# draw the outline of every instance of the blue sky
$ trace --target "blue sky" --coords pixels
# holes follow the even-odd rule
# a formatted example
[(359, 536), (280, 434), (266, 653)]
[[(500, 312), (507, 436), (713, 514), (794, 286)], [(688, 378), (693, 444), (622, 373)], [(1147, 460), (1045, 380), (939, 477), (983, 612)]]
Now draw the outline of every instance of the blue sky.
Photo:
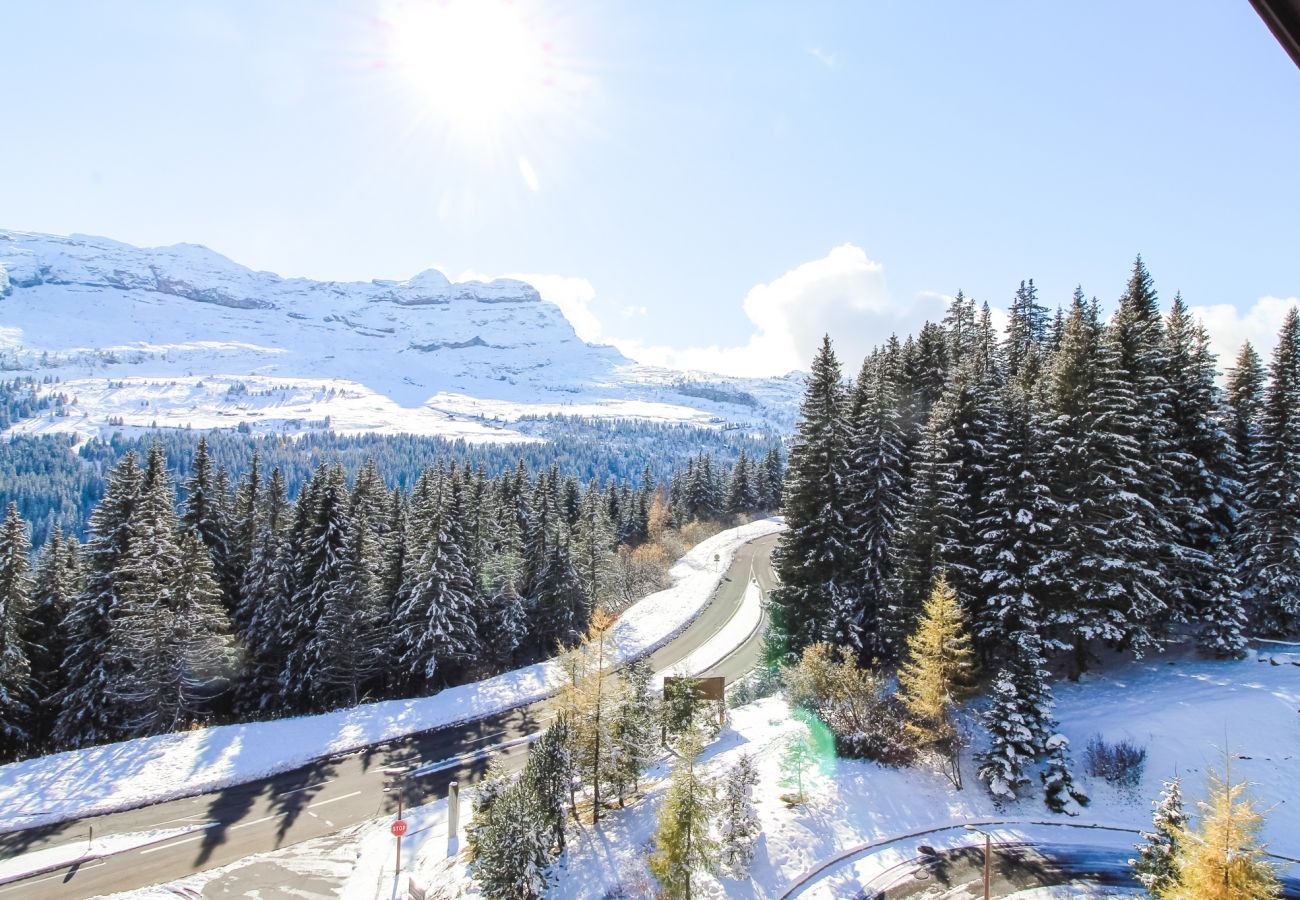
[(0, 144), (0, 226), (58, 233), (87, 232), (145, 245), (198, 241), (252, 267), (320, 278), (404, 278), (435, 265), (453, 277), (525, 274), (568, 312), (581, 332), (647, 360), (759, 375), (805, 363), (820, 331), (830, 329), (853, 366), (870, 345), (942, 311), (943, 297), (958, 290), (1003, 307), (1021, 278), (1034, 277), (1048, 303), (1065, 302), (1077, 282), (1109, 304), (1119, 295), (1135, 252), (1144, 254), (1166, 301), (1178, 290), (1203, 313), (1222, 349), (1249, 337), (1267, 344), (1300, 284), (1300, 74), (1244, 0), (1110, 2), (578, 3), (545, 0), (146, 2), (9, 4), (1, 59), (6, 133)]

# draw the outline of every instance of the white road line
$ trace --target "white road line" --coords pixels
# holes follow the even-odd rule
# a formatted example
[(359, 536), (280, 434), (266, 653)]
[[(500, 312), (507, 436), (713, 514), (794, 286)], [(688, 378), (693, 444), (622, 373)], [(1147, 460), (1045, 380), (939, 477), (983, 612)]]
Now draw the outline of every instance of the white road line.
[(298, 788), (277, 793), (271, 796), (278, 797), (286, 796), (319, 787), (337, 780), (338, 779), (332, 778)]
[[(58, 873), (37, 879), (27, 879), (0, 887), (0, 893), (6, 893), (33, 885), (52, 880), (66, 878), (65, 872), (61, 869)], [(87, 869), (105, 865), (106, 861), (98, 860), (93, 862), (83, 864), (71, 863), (66, 868), (76, 867), (78, 872)]]
[(250, 821), (241, 823), (237, 825), (233, 825), (230, 830), (235, 830), (252, 826), (276, 819), (288, 815), (288, 811), (284, 811)]
[(206, 836), (202, 833), (210, 828), (223, 824), (215, 821), (202, 826), (194, 836), (186, 838), (169, 843), (165, 843), (154, 846), (140, 850), (141, 855), (173, 848), (202, 839)]
[(358, 790), (353, 792), (309, 805), (307, 809), (312, 809), (352, 797), (358, 795), (362, 792)]

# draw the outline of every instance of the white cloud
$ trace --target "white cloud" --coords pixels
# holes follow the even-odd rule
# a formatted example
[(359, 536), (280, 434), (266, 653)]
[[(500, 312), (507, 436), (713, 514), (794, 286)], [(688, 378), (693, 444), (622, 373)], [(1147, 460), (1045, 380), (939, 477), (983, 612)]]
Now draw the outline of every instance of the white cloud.
[(487, 282), (497, 278), (508, 278), (526, 282), (536, 288), (543, 299), (558, 306), (582, 340), (590, 342), (601, 337), (601, 323), (590, 307), (596, 296), (594, 286), (586, 278), (545, 273), (508, 273), (497, 275), (488, 275), (471, 270), (464, 270), (455, 280), (459, 282), (475, 280)]
[(834, 52), (826, 51), (819, 47), (809, 48), (808, 52), (815, 58), (829, 68), (835, 67), (839, 62), (838, 57)]
[(636, 317), (645, 317), (649, 314), (647, 307), (643, 306), (627, 305), (622, 310), (622, 314), (623, 318), (628, 319)]
[(771, 376), (807, 368), (823, 334), (830, 333), (847, 372), (854, 373), (865, 355), (895, 332), (901, 336), (917, 329), (926, 319), (942, 316), (945, 304), (938, 294), (919, 297), (913, 302), (896, 302), (886, 287), (882, 265), (869, 259), (863, 250), (849, 243), (835, 248), (824, 258), (804, 263), (771, 282), (753, 287), (746, 296), (742, 307), (755, 328), (745, 344), (728, 347), (712, 346), (681, 349), (646, 345), (638, 340), (611, 340), (624, 353), (637, 361), (674, 368), (700, 370), (740, 376)]
[(1212, 346), (1219, 357), (1220, 369), (1226, 369), (1233, 364), (1243, 342), (1249, 340), (1266, 361), (1276, 343), (1285, 316), (1292, 307), (1300, 304), (1300, 297), (1280, 298), (1266, 295), (1245, 312), (1230, 304), (1222, 304), (1190, 307), (1190, 312), (1201, 319), (1210, 336)]

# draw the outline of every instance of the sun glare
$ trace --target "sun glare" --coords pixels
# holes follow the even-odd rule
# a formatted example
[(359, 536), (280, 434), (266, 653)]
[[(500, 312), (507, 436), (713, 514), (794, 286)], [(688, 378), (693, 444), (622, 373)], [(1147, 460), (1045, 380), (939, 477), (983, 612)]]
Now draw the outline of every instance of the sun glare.
[(428, 111), (449, 128), (491, 133), (515, 126), (520, 120), (541, 114), (546, 103), (545, 93), (551, 80), (547, 44), (534, 23), (530, 22), (523, 4), (506, 0), (425, 0), (421, 2), (406, 2), (394, 7), (390, 20), (392, 57), (428, 106)]

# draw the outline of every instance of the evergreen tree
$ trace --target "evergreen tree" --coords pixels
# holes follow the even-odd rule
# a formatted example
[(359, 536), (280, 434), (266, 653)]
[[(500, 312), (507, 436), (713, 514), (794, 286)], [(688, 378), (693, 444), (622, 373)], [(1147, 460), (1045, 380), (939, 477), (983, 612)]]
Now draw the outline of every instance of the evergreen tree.
[(608, 592), (613, 573), (615, 532), (613, 524), (610, 520), (597, 485), (593, 479), (580, 501), (572, 539), (573, 559), (576, 571), (584, 589), (586, 608), (596, 610)]
[(920, 747), (933, 748), (947, 759), (952, 768), (950, 775), (955, 785), (961, 787), (960, 771), (957, 767), (957, 734), (952, 715), (953, 708), (971, 691), (974, 674), (974, 662), (962, 610), (955, 593), (940, 575), (924, 605), (915, 631), (908, 638), (908, 656), (898, 674), (900, 698), (908, 714), (908, 730)]
[(648, 660), (642, 659), (629, 664), (623, 671), (624, 692), (618, 703), (611, 731), (613, 755), (612, 777), (621, 807), (628, 794), (637, 791), (641, 774), (654, 759), (656, 744), (656, 724), (659, 720), (658, 704), (652, 685), (653, 673)]
[(365, 504), (358, 504), (349, 519), (341, 553), (339, 576), (328, 588), (325, 595), (320, 625), (313, 639), (312, 655), (318, 660), (317, 675), (318, 692), (336, 705), (355, 705), (362, 701), (366, 686), (382, 671), (387, 643), (386, 616), (378, 601), (375, 578), (371, 568), (375, 558), (374, 541)]
[(1263, 401), (1265, 380), (1265, 374), (1260, 357), (1248, 340), (1241, 347), (1234, 367), (1228, 370), (1226, 381), (1226, 399), (1229, 410), (1229, 426), (1239, 465), (1238, 481), (1246, 482), (1252, 469), (1257, 438), (1258, 421)]
[(83, 585), (74, 538), (65, 538), (61, 528), (56, 525), (43, 545), (38, 559), (31, 597), (31, 604), (24, 630), (24, 644), (28, 651), (35, 701), (32, 712), (32, 738), (34, 743), (44, 744), (48, 738), (58, 712), (58, 697), (66, 685), (61, 663), (67, 652), (67, 636), (62, 625)]
[(1195, 833), (1185, 828), (1180, 833), (1173, 859), (1174, 877), (1158, 895), (1163, 900), (1262, 900), (1282, 896), (1282, 890), (1273, 864), (1265, 858), (1264, 847), (1258, 836), (1263, 823), (1263, 817), (1250, 797), (1244, 796), (1245, 784), (1234, 784), (1211, 771), (1209, 799), (1198, 804), (1202, 821)]
[(1246, 592), (1261, 626), (1272, 633), (1292, 633), (1300, 624), (1300, 498), (1296, 495), (1300, 481), (1300, 314), (1294, 306), (1285, 319), (1270, 365), (1270, 378), (1259, 420), (1259, 434), (1249, 479), (1244, 539), (1248, 550), (1244, 564)]
[(474, 811), (474, 818), (468, 830), (468, 841), (471, 853), (470, 874), (482, 895), (493, 900), (529, 900), (543, 896), (549, 885), (546, 870), (551, 860), (545, 837), (535, 820), (535, 801), (526, 778), (512, 779), (499, 773), (486, 780), (481, 787)]
[(233, 570), (230, 543), (225, 513), (226, 496), (224, 491), (218, 486), (206, 438), (200, 438), (192, 460), (192, 472), (184, 484), (185, 498), (181, 515), (181, 522), (185, 528), (195, 533), (210, 553), (214, 568), (221, 582), (227, 608), (233, 610), (237, 601), (238, 587)]
[(1051, 736), (1046, 743), (1047, 764), (1040, 776), (1045, 789), (1045, 802), (1049, 809), (1058, 813), (1064, 812), (1073, 815), (1077, 814), (1074, 806), (1088, 806), (1089, 799), (1074, 783), (1069, 766), (1068, 739), (1059, 733)]
[(792, 657), (826, 633), (831, 617), (832, 598), (837, 588), (845, 588), (850, 580), (851, 560), (842, 499), (846, 469), (845, 395), (840, 367), (827, 336), (814, 360), (800, 412), (800, 419), (791, 448), (784, 497), (787, 530), (782, 533), (772, 559), (781, 584), (770, 596), (771, 627), (784, 644), (778, 652)]
[(582, 642), (564, 661), (569, 680), (559, 697), (562, 713), (569, 722), (570, 747), (575, 770), (580, 780), (592, 789), (592, 822), (598, 822), (602, 812), (602, 789), (612, 782), (616, 784), (621, 780), (616, 773), (616, 744), (614, 737), (619, 718), (617, 710), (621, 686), (614, 669), (614, 645), (608, 631), (614, 620), (598, 612)]
[(574, 646), (580, 639), (588, 624), (592, 611), (588, 608), (584, 588), (571, 561), (567, 546), (557, 541), (552, 547), (538, 587), (533, 614), (533, 640), (539, 651), (549, 655), (558, 646), (564, 648)]
[(761, 832), (761, 824), (753, 804), (752, 791), (760, 781), (752, 755), (742, 754), (724, 778), (719, 806), (719, 855), (722, 870), (731, 877), (740, 880), (748, 878), (756, 841)]
[(122, 603), (118, 569), (127, 554), (131, 536), (130, 518), (140, 496), (141, 474), (134, 453), (128, 452), (118, 465), (108, 483), (106, 494), (90, 519), (92, 537), (86, 552), (86, 584), (63, 622), (68, 644), (62, 668), (67, 682), (59, 697), (60, 711), (54, 730), (55, 745), (65, 748), (75, 748), (117, 739), (122, 733), (122, 721), (112, 699), (112, 688), (123, 675), (120, 656), (109, 651), (112, 625)]
[(522, 777), (531, 791), (539, 832), (548, 837), (546, 846), (561, 854), (565, 848), (565, 820), (564, 803), (566, 796), (571, 798), (575, 777), (575, 765), (570, 749), (572, 742), (571, 733), (572, 723), (566, 715), (561, 714), (555, 717), (542, 735), (531, 747)]
[(1115, 340), (1107, 337), (1098, 319), (1096, 302), (1086, 303), (1081, 290), (1077, 290), (1051, 370), (1049, 390), (1051, 417), (1047, 438), (1051, 449), (1047, 480), (1060, 512), (1054, 545), (1071, 551), (1052, 555), (1045, 577), (1053, 595), (1044, 616), (1056, 639), (1074, 648), (1074, 676), (1087, 668), (1090, 641), (1099, 640), (1140, 653), (1151, 645), (1166, 611), (1163, 596), (1167, 587), (1140, 482), (1147, 476), (1133, 421), (1140, 414), (1130, 384), (1133, 377), (1121, 364)]
[(1006, 354), (1009, 375), (1016, 376), (1020, 373), (1027, 357), (1032, 353), (1037, 354), (1039, 350), (1050, 338), (1050, 325), (1047, 309), (1038, 302), (1037, 291), (1032, 278), (1027, 281), (1021, 281), (1012, 301), (1007, 329)]
[(1010, 662), (998, 673), (993, 685), (993, 702), (981, 717), (990, 737), (990, 749), (978, 757), (980, 764), (978, 776), (998, 800), (1015, 800), (1018, 786), (1028, 783), (1027, 769), (1045, 753), (1055, 725), (1051, 718), (1051, 700), (1039, 638), (1030, 631), (1012, 635), (1011, 642), (1013, 649)]
[(30, 609), (32, 587), (29, 572), (30, 545), (26, 525), (19, 516), (16, 502), (8, 503), (5, 519), (0, 526), (0, 760), (12, 759), (34, 736), (28, 731), (33, 697), (30, 660), (23, 632)]
[(233, 585), (234, 605), (232, 612), (236, 614), (242, 604), (243, 581), (250, 563), (261, 520), (265, 511), (265, 493), (268, 487), (264, 482), (259, 452), (254, 449), (246, 476), (240, 481), (234, 501), (228, 539), (228, 565)]
[(429, 544), (413, 568), (406, 599), (398, 614), (396, 623), (403, 664), (430, 686), (439, 678), (445, 682), (453, 668), (477, 652), (479, 645), (475, 624), (476, 589), (465, 563), (460, 543), (462, 534), (454, 516), (446, 515), (438, 518)]
[(1137, 847), (1138, 857), (1128, 862), (1133, 866), (1137, 878), (1151, 897), (1159, 897), (1176, 883), (1175, 860), (1188, 825), (1183, 807), (1180, 780), (1177, 776), (1170, 781), (1166, 781), (1160, 799), (1154, 803), (1153, 832), (1142, 832), (1143, 843)]
[(155, 446), (150, 452), (139, 501), (132, 512), (127, 553), (120, 563), (123, 602), (113, 623), (111, 650), (122, 657), (123, 676), (110, 687), (125, 713), (127, 726), (135, 734), (156, 734), (175, 730), (201, 717), (207, 700), (222, 687), (227, 671), (227, 625), (211, 559), (196, 530), (178, 532), (172, 487), (161, 447)]
[(310, 504), (299, 521), (303, 528), (295, 574), (295, 592), (282, 625), (287, 651), (284, 668), (279, 676), (282, 701), (291, 709), (302, 711), (319, 708), (317, 697), (319, 668), (323, 661), (318, 653), (320, 646), (315, 640), (324, 612), (326, 598), (332, 586), (341, 576), (343, 546), (347, 531), (347, 490), (342, 466), (318, 469), (309, 495), (298, 500)]
[(711, 833), (710, 825), (716, 805), (714, 786), (702, 777), (697, 767), (699, 744), (697, 737), (689, 736), (680, 746), (680, 756), (673, 768), (669, 789), (657, 813), (658, 826), (654, 836), (655, 851), (648, 860), (650, 870), (659, 882), (666, 898), (688, 900), (692, 895), (692, 877), (698, 872), (711, 872), (716, 868), (719, 849), (717, 841)]
[(890, 659), (891, 649), (882, 638), (891, 569), (890, 550), (898, 524), (904, 494), (907, 462), (897, 383), (897, 341), (893, 341), (891, 355), (879, 352), (867, 360), (855, 386), (849, 442), (849, 459), (846, 486), (846, 517), (852, 529), (857, 566), (851, 592), (859, 599), (853, 620), (860, 626), (862, 656), (866, 661)]
[[(1037, 632), (1051, 601), (1053, 564), (1061, 552), (1056, 542), (1061, 512), (1049, 487), (1047, 422), (1032, 394), (1032, 386), (1014, 378), (1001, 391), (1002, 416), (999, 429), (990, 438), (991, 462), (987, 485), (987, 506), (977, 523), (978, 541), (974, 557), (979, 577), (979, 600), (974, 612), (974, 634), (983, 659), (1006, 658), (1017, 646), (1004, 640), (1006, 636)], [(1021, 373), (1031, 372), (1036, 366), (1036, 351), (1031, 347), (1021, 361)]]

